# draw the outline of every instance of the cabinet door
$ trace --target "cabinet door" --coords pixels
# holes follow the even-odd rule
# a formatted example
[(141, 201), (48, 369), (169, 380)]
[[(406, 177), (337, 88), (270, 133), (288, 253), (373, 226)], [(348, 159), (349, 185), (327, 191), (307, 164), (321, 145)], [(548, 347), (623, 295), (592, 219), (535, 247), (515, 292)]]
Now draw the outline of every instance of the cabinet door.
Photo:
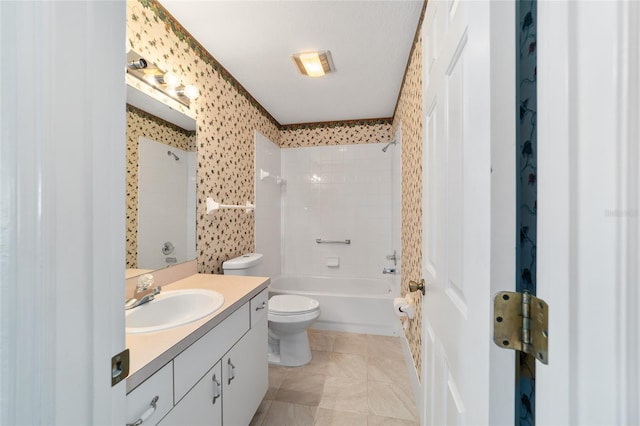
[(248, 425), (261, 402), (268, 388), (267, 332), (267, 323), (266, 319), (256, 324), (252, 328), (222, 359), (223, 381), (223, 424), (229, 426)]
[(202, 425), (215, 426), (222, 425), (222, 389), (221, 362), (219, 361), (213, 368), (209, 370), (163, 420), (158, 425), (167, 426), (174, 425), (178, 426), (191, 425), (195, 426)]

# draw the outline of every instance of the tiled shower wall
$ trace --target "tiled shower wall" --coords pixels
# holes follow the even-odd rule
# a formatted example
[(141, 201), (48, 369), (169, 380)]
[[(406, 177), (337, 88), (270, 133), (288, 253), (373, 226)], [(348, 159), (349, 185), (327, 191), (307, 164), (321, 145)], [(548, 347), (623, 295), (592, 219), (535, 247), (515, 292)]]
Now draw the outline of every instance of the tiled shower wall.
[[(382, 144), (364, 144), (295, 148), (282, 150), (282, 173), (286, 183), (283, 193), (283, 270), (284, 274), (303, 275), (382, 278), (382, 269), (387, 263), (385, 256), (392, 252), (391, 230), (392, 220), (392, 152), (381, 152)], [(318, 244), (317, 239), (342, 241), (349, 240), (350, 244), (334, 243)]]

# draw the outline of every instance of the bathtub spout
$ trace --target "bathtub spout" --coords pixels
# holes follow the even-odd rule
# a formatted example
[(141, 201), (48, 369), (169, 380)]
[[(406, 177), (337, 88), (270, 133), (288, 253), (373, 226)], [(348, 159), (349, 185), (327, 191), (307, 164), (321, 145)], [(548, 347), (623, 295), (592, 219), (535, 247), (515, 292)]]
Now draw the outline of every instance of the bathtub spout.
[(384, 268), (382, 273), (385, 274), (394, 274), (396, 273), (396, 269), (394, 268)]

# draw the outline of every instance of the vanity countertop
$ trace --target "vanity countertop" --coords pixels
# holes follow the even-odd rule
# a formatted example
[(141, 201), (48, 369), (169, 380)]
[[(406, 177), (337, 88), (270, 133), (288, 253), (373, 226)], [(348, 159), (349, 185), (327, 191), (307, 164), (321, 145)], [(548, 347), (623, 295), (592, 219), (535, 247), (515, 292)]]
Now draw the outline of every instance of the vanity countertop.
[(196, 274), (163, 286), (163, 291), (168, 291), (186, 289), (208, 289), (217, 291), (224, 296), (224, 304), (215, 312), (201, 319), (182, 326), (156, 332), (136, 334), (126, 334), (126, 346), (130, 351), (130, 373), (126, 381), (127, 394), (230, 315), (237, 309), (269, 285), (270, 279), (266, 277), (237, 276), (205, 274)]

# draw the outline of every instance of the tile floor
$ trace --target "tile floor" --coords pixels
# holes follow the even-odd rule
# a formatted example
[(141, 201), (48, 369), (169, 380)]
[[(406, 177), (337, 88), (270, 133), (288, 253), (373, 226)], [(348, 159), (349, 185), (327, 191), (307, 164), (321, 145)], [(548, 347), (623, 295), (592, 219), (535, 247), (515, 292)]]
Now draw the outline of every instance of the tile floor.
[(301, 367), (291, 367), (269, 366), (269, 389), (250, 426), (361, 426), (371, 425), (400, 426), (418, 425), (418, 417), (400, 340), (396, 337), (379, 336), (316, 330), (308, 330), (313, 357), (310, 363)]

